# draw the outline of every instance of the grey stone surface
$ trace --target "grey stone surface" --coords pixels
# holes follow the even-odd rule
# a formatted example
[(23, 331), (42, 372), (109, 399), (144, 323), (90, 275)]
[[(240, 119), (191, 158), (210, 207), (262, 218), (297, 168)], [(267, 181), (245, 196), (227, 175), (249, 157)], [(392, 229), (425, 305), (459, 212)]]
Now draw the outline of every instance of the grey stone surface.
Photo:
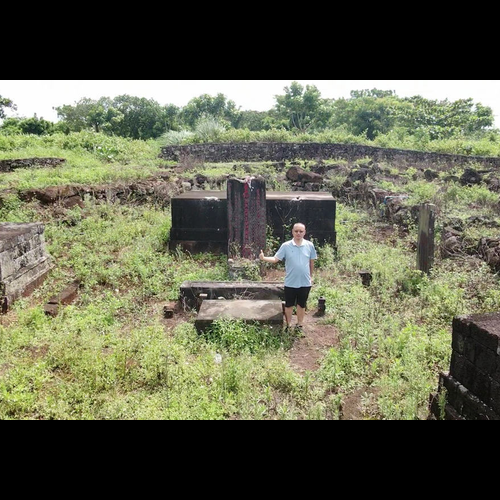
[(230, 318), (247, 322), (255, 322), (277, 327), (281, 327), (283, 323), (283, 309), (281, 300), (217, 300), (204, 300), (201, 306), (194, 324), (198, 332), (202, 332), (216, 320), (222, 318)]

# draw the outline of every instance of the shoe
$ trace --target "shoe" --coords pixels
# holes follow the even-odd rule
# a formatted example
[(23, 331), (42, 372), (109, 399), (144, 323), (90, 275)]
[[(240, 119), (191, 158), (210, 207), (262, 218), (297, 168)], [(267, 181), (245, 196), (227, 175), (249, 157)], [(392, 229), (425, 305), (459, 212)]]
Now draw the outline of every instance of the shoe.
[(297, 336), (299, 337), (303, 337), (305, 336), (304, 334), (303, 325), (296, 325), (294, 330)]
[(292, 333), (292, 329), (289, 325), (285, 326), (283, 330), (284, 334), (290, 335)]

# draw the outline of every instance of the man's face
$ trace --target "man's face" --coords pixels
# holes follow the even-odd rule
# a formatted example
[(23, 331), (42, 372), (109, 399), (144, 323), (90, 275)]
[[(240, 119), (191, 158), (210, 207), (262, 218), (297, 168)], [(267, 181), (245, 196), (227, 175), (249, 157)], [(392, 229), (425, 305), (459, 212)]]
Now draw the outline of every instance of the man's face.
[(305, 234), (305, 228), (301, 225), (297, 226), (294, 226), (293, 230), (292, 231), (294, 238), (299, 239), (303, 238)]

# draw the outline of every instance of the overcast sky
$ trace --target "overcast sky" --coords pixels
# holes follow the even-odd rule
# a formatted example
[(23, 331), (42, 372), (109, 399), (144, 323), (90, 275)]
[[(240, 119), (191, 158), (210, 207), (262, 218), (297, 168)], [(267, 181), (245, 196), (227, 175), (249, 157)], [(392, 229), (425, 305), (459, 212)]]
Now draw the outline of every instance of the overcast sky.
[(275, 96), (284, 94), (284, 88), (290, 86), (294, 80), (304, 86), (313, 85), (317, 87), (323, 98), (349, 98), (352, 90), (374, 89), (395, 91), (397, 97), (409, 97), (419, 95), (427, 99), (453, 101), (472, 98), (474, 105), (479, 103), (492, 109), (495, 121), (494, 126), (500, 128), (500, 80), (301, 80), (293, 78), (289, 80), (0, 80), (0, 96), (11, 99), (17, 106), (17, 112), (6, 111), (7, 116), (31, 117), (35, 115), (53, 122), (57, 121), (57, 114), (53, 108), (65, 105), (73, 105), (83, 98), (98, 99), (102, 97), (112, 98), (126, 94), (130, 96), (153, 99), (161, 105), (173, 104), (179, 107), (185, 106), (190, 100), (203, 94), (214, 96), (221, 93), (234, 102), (237, 108), (243, 110), (268, 111), (276, 104)]

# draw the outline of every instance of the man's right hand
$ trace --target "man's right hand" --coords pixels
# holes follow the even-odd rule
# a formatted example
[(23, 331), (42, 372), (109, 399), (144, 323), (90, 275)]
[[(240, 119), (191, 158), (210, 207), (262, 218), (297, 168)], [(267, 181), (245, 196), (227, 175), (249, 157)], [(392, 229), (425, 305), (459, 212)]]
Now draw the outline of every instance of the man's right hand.
[(264, 260), (264, 255), (263, 250), (261, 250), (259, 256), (259, 258), (261, 261)]

